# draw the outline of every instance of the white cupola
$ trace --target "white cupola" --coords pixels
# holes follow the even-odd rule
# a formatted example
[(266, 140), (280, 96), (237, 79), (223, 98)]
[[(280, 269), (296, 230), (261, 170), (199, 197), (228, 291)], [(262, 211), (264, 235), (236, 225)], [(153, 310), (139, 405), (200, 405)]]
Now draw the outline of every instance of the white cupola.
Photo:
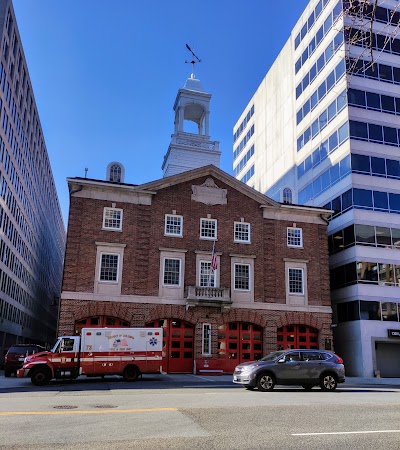
[(174, 133), (171, 137), (171, 141), (162, 166), (164, 177), (212, 164), (219, 168), (221, 151), (219, 149), (219, 142), (210, 140), (210, 126), (209, 122), (210, 114), (210, 103), (211, 95), (205, 91), (200, 80), (195, 78), (194, 72), (191, 77), (187, 79), (183, 88), (179, 89), (173, 108), (175, 113)]

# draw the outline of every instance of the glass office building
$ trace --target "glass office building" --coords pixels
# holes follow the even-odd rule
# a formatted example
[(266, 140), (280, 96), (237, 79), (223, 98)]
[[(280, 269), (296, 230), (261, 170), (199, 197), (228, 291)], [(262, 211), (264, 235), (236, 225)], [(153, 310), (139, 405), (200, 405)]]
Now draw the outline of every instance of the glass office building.
[(338, 0), (311, 0), (284, 47), (234, 126), (233, 165), (235, 177), (278, 201), (325, 207), (332, 210), (328, 231), (330, 255), (332, 304), (334, 323), (335, 350), (345, 359), (347, 374), (355, 376), (400, 376), (400, 162), (400, 2), (396, 0), (381, 0), (375, 10), (372, 1)]
[(15, 343), (28, 343), (33, 342), (43, 344), (51, 343), (55, 339), (57, 323), (59, 298), (61, 287), (65, 240), (65, 229), (38, 113), (22, 45), (11, 0), (0, 0), (1, 53), (0, 60), (0, 364), (6, 349)]

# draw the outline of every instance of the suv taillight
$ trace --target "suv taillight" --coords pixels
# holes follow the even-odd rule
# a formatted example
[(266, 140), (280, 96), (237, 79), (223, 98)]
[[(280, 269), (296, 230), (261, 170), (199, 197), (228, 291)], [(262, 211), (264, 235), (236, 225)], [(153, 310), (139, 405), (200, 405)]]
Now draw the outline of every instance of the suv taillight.
[(335, 353), (335, 362), (339, 364), (343, 364), (343, 359), (337, 355)]

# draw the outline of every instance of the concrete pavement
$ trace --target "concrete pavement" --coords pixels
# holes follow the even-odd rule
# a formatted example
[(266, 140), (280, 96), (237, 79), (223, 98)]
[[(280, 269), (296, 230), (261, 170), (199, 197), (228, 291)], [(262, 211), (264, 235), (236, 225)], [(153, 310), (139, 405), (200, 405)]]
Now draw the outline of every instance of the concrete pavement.
[[(174, 385), (178, 387), (189, 384), (195, 388), (196, 384), (203, 385), (208, 383), (216, 385), (227, 386), (232, 386), (232, 375), (225, 374), (216, 376), (204, 375), (182, 374), (169, 374), (157, 375), (144, 375), (142, 379), (150, 379), (160, 381), (166, 384)], [(380, 378), (346, 377), (346, 382), (338, 387), (378, 387), (390, 386), (400, 389), (400, 378)], [(20, 379), (13, 376), (8, 378), (4, 377), (4, 371), (0, 369), (0, 390), (5, 389), (32, 386), (30, 379), (24, 378)], [(84, 381), (86, 377), (81, 375), (74, 383)], [(110, 380), (121, 377), (114, 376), (108, 377), (104, 381)], [(99, 377), (98, 382), (101, 383), (102, 381)], [(57, 383), (63, 383), (59, 379)], [(96, 379), (89, 379), (92, 382)]]

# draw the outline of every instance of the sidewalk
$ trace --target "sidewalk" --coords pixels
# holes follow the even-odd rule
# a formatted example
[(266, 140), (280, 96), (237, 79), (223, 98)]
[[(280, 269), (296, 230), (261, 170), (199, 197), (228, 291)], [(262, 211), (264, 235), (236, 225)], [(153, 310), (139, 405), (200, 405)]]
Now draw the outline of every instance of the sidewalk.
[[(181, 385), (196, 385), (196, 384), (204, 386), (205, 384), (226, 386), (230, 386), (232, 383), (232, 375), (226, 374), (214, 376), (210, 375), (176, 374), (158, 374), (154, 375), (144, 375), (144, 379), (149, 378), (171, 384), (176, 385), (177, 389)], [(346, 382), (338, 387), (380, 387), (389, 386), (400, 389), (400, 378), (378, 378), (350, 377), (346, 377)], [(7, 378), (4, 377), (4, 371), (0, 369), (0, 389), (12, 388), (26, 386), (26, 384), (32, 385), (29, 378), (17, 378), (14, 376)], [(86, 377), (81, 376), (77, 381), (84, 380)], [(99, 379), (99, 383), (101, 383), (102, 379)]]
[(358, 385), (362, 386), (369, 385), (377, 385), (375, 386), (384, 385), (398, 385), (399, 389), (400, 387), (400, 378), (378, 378), (370, 377), (372, 378), (364, 377), (366, 378), (360, 377), (346, 377), (346, 382), (343, 384), (348, 385), (356, 386)]

